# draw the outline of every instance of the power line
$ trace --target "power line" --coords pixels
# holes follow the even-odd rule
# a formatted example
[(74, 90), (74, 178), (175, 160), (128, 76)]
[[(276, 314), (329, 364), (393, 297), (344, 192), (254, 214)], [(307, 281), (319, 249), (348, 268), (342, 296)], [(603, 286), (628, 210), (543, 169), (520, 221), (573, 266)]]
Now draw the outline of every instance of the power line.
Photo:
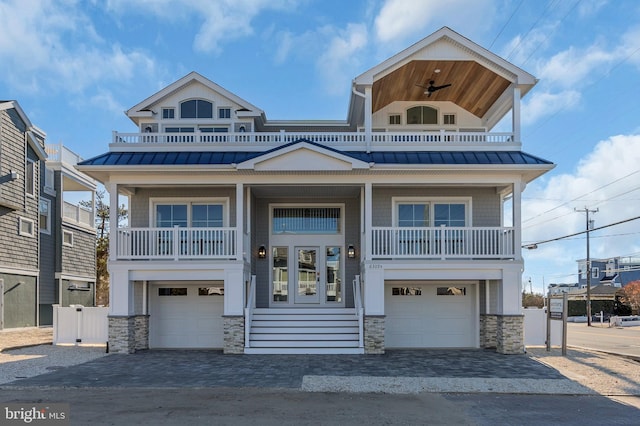
[(500, 36), (510, 22), (524, 2), (524, 0), (521, 0), (520, 2), (507, 21), (503, 26), (492, 42), (489, 47), (489, 51), (491, 49), (494, 44)]
[(507, 56), (507, 60), (510, 60), (512, 54), (519, 48), (522, 43), (522, 42), (531, 32), (538, 24), (543, 17), (547, 14), (547, 12), (556, 1), (554, 0), (549, 0), (549, 2), (547, 6), (539, 17), (529, 29), (525, 35), (521, 37), (517, 44), (516, 45)]
[(640, 219), (640, 215), (635, 217), (631, 218), (610, 224), (601, 226), (596, 228), (589, 229), (571, 234), (563, 236), (528, 244), (524, 244), (521, 246), (522, 248), (535, 249), (538, 245), (556, 241), (572, 237), (594, 231), (629, 222), (635, 220)]

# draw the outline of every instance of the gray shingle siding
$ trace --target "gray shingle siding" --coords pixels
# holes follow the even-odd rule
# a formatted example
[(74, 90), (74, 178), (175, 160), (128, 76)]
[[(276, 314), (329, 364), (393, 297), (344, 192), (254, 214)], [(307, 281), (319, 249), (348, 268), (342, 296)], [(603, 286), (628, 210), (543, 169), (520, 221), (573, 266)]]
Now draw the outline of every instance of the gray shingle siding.
[[(80, 229), (76, 227), (72, 227), (63, 223), (61, 232), (68, 231), (73, 233), (73, 242), (72, 246), (67, 246), (61, 243), (62, 263), (62, 268), (61, 272), (65, 274), (83, 277), (95, 277), (96, 253), (96, 238), (94, 233)], [(62, 240), (62, 233), (59, 238)]]

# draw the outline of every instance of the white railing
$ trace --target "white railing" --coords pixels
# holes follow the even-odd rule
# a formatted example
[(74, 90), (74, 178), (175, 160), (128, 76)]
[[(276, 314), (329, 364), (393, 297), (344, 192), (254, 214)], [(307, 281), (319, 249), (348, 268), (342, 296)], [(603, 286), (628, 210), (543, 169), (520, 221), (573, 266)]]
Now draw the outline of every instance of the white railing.
[(176, 260), (187, 259), (227, 259), (236, 257), (236, 228), (223, 227), (209, 228), (190, 228), (177, 226), (172, 228), (119, 228), (117, 232), (116, 255), (117, 259), (172, 259)]
[(93, 218), (93, 214), (91, 210), (68, 202), (63, 202), (63, 218), (73, 221), (77, 223), (89, 226), (94, 228)]
[(51, 144), (47, 143), (45, 146), (45, 151), (47, 154), (47, 161), (56, 162), (62, 162), (71, 165), (75, 165), (84, 159), (74, 152), (67, 148), (61, 144)]
[(508, 227), (441, 227), (412, 228), (404, 227), (374, 227), (372, 238), (372, 257), (377, 258), (436, 258), (440, 259), (453, 258), (515, 258), (514, 228)]
[(112, 143), (118, 145), (126, 145), (129, 149), (131, 144), (146, 145), (153, 145), (164, 144), (185, 146), (185, 144), (212, 145), (216, 147), (242, 145), (244, 150), (250, 147), (262, 150), (301, 140), (305, 140), (337, 148), (345, 148), (365, 150), (372, 148), (414, 149), (442, 147), (449, 149), (489, 146), (492, 150), (502, 146), (512, 148), (519, 145), (512, 132), (464, 132), (437, 130), (436, 131), (404, 132), (372, 132), (368, 140), (366, 132), (237, 132), (212, 133), (208, 132), (178, 133), (125, 133), (113, 132)]
[(252, 319), (253, 310), (255, 307), (255, 305), (256, 275), (252, 275), (249, 287), (247, 291), (246, 305), (244, 310), (245, 314), (245, 347), (250, 347), (250, 331)]
[(356, 275), (353, 281), (353, 285), (354, 305), (359, 325), (359, 347), (362, 348), (364, 347), (363, 328), (364, 330), (364, 312), (362, 298), (362, 293), (360, 276)]

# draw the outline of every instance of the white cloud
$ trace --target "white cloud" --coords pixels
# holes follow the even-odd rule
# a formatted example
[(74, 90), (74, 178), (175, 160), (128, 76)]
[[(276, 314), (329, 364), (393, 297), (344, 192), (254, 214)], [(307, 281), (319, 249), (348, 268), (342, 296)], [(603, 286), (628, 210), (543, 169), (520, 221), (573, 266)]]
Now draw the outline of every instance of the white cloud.
[(335, 34), (329, 41), (322, 54), (318, 57), (317, 66), (321, 75), (330, 94), (344, 94), (354, 73), (352, 71), (358, 67), (360, 55), (364, 54), (363, 51), (367, 44), (368, 35), (366, 26), (362, 24), (348, 24), (345, 30), (336, 31), (332, 28), (325, 28), (323, 32)]
[(28, 92), (49, 91), (80, 92), (99, 81), (109, 80), (118, 81), (130, 79), (135, 72), (147, 73), (154, 68), (154, 60), (144, 52), (131, 49), (124, 49), (118, 45), (110, 46), (100, 38), (88, 16), (82, 13), (76, 1), (28, 0), (10, 0), (0, 3), (0, 28), (3, 28), (3, 35), (0, 39), (0, 67), (2, 73), (18, 91)]
[[(546, 240), (586, 230), (586, 214), (577, 212), (573, 209), (600, 209), (597, 213), (591, 215), (597, 227), (639, 216), (637, 208), (640, 198), (640, 135), (618, 135), (598, 143), (592, 152), (581, 160), (573, 173), (558, 175), (531, 185), (523, 195), (523, 239), (525, 243)], [(541, 244), (537, 250), (525, 253), (528, 262), (527, 273), (536, 273), (549, 275), (577, 271), (576, 260), (586, 257), (585, 235), (571, 239)], [(591, 233), (591, 257), (608, 257), (621, 256), (640, 252), (640, 219)], [(563, 205), (559, 200), (572, 200)]]
[[(382, 6), (378, 15), (375, 20), (375, 33), (378, 40), (384, 43), (394, 44), (405, 41), (412, 36), (421, 37), (442, 26), (448, 26), (454, 29), (464, 29), (464, 35), (472, 38), (477, 28), (483, 28), (490, 22), (495, 15), (495, 0), (449, 0), (445, 2), (438, 0), (386, 0)], [(464, 9), (464, 13), (458, 12)]]
[(529, 125), (538, 121), (543, 117), (552, 116), (559, 112), (572, 109), (580, 103), (581, 96), (580, 92), (573, 90), (568, 90), (557, 93), (541, 92), (535, 92), (531, 95), (526, 97), (523, 102), (521, 119), (523, 125)]

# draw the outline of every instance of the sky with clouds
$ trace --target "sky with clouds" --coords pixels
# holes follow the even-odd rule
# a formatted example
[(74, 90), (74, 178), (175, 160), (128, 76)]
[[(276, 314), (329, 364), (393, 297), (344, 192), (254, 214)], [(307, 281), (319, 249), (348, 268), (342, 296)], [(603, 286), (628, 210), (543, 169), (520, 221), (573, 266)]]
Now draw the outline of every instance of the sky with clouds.
[[(17, 99), (34, 124), (47, 132), (49, 143), (62, 143), (86, 159), (107, 151), (112, 130), (136, 131), (122, 112), (193, 70), (264, 110), (269, 119), (346, 119), (351, 79), (445, 25), (536, 76), (541, 81), (522, 101), (523, 150), (557, 163), (556, 169), (530, 184), (523, 195), (523, 241), (537, 242), (585, 230), (585, 215), (573, 209), (599, 209), (593, 216), (596, 227), (640, 216), (640, 69), (640, 2), (633, 0), (371, 0), (215, 0), (0, 0), (0, 99)], [(585, 236), (540, 244), (538, 250), (526, 251), (525, 283), (530, 277), (535, 291), (542, 291), (543, 284), (576, 281), (577, 260), (586, 257)], [(640, 256), (640, 219), (625, 224), (591, 232), (592, 257)]]

